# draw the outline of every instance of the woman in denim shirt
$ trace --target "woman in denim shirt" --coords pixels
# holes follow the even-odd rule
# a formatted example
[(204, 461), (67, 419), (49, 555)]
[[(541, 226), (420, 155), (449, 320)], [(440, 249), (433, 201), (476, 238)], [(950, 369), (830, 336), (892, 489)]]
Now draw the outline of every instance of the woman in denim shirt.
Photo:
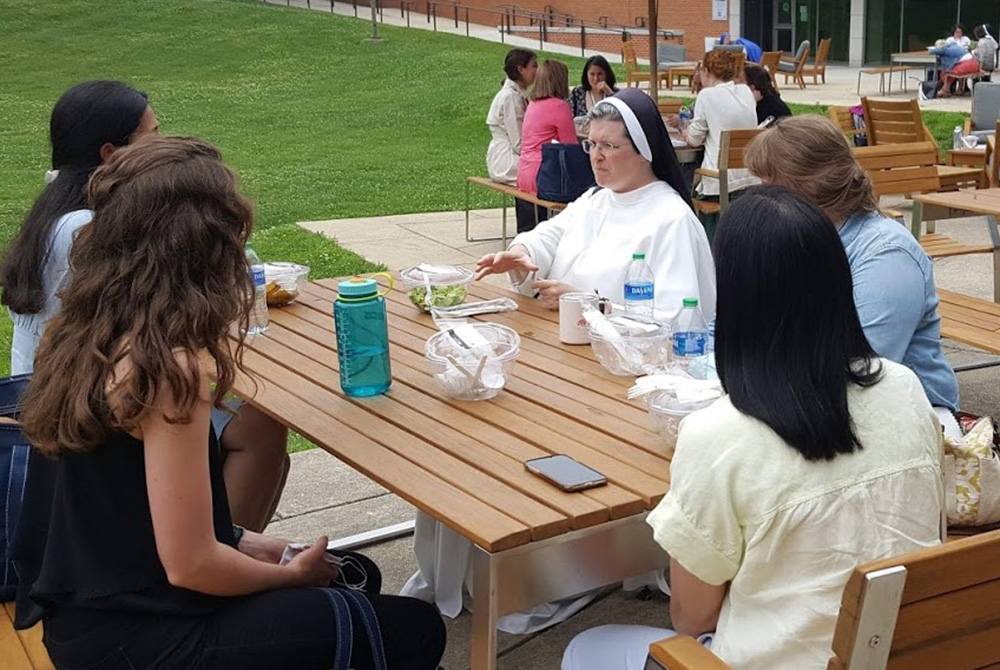
[(837, 227), (851, 267), (855, 303), (864, 332), (877, 355), (906, 365), (917, 375), (948, 434), (961, 434), (953, 415), (959, 404), (958, 381), (942, 350), (937, 296), (931, 261), (907, 228), (881, 214), (867, 174), (856, 162), (840, 131), (825, 116), (807, 115), (785, 118), (757, 137), (746, 150), (745, 159), (748, 168), (765, 183), (789, 187), (817, 204)]

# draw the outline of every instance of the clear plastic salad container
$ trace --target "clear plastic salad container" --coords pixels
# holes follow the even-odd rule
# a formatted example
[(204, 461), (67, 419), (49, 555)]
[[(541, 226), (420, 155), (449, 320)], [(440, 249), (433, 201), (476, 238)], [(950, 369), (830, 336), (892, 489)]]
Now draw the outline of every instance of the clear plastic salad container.
[(496, 396), (504, 387), (513, 369), (519, 353), (520, 337), (513, 329), (499, 324), (483, 323), (467, 323), (439, 332), (428, 339), (425, 346), (425, 354), (431, 374), (441, 389), (448, 397), (460, 400), (485, 400)]
[(672, 456), (676, 445), (680, 422), (688, 415), (713, 403), (721, 394), (721, 389), (713, 394), (700, 393), (697, 400), (689, 400), (681, 396), (674, 390), (664, 390), (656, 391), (646, 394), (643, 398), (650, 416), (652, 428), (666, 440), (667, 456)]
[(300, 288), (308, 279), (310, 267), (288, 262), (272, 262), (264, 264), (266, 294), (268, 306), (282, 306), (293, 302), (300, 292)]
[(451, 307), (463, 303), (468, 294), (468, 287), (474, 276), (471, 270), (454, 266), (422, 264), (402, 271), (401, 276), (405, 290), (411, 302), (419, 309), (428, 312), (433, 308)]
[(670, 337), (671, 331), (669, 327), (647, 317), (619, 314), (602, 319), (598, 318), (589, 320), (588, 332), (594, 353), (600, 363), (613, 374), (621, 376), (635, 376), (647, 374), (666, 369), (669, 362)]

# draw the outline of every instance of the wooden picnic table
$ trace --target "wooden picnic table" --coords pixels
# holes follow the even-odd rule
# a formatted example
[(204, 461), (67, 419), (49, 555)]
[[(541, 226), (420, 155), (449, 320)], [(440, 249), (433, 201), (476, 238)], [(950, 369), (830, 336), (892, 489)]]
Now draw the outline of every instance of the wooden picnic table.
[(996, 217), (1000, 214), (1000, 187), (987, 189), (965, 190), (938, 193), (917, 194), (913, 196), (914, 204), (911, 231), (917, 239), (921, 239), (921, 226), (926, 222), (926, 232), (930, 235), (934, 234), (936, 220), (965, 217), (978, 214), (984, 215), (992, 244), (994, 283), (994, 300), (1000, 303), (1000, 233), (998, 229)]
[[(431, 317), (415, 309), (399, 287), (387, 295), (393, 383), (386, 395), (360, 399), (346, 397), (340, 389), (332, 313), (336, 279), (307, 284), (294, 304), (270, 310), (270, 329), (248, 343), (243, 363), (257, 382), (241, 375), (235, 389), (256, 406), (473, 543), (474, 598), (471, 665), (477, 669), (495, 667), (497, 617), (555, 599), (568, 597), (668, 565), (668, 557), (655, 543), (644, 518), (668, 490), (669, 462), (662, 439), (650, 429), (645, 408), (624, 398), (632, 379), (610, 375), (595, 359), (590, 347), (561, 345), (558, 338), (558, 314), (518, 294), (483, 283), (471, 285), (470, 299), (512, 298), (520, 304), (517, 312), (477, 317), (512, 327), (521, 335), (521, 355), (503, 393), (488, 402), (463, 402), (446, 399), (429, 373), (424, 356), (424, 342), (437, 331)], [(562, 452), (607, 475), (609, 485), (577, 493), (566, 493), (524, 470), (524, 460)]]

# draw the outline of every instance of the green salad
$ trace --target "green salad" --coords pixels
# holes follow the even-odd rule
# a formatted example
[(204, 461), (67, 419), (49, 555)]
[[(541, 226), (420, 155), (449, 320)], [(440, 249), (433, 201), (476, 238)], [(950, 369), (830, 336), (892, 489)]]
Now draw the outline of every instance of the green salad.
[(419, 308), (429, 312), (431, 307), (450, 307), (463, 303), (467, 296), (468, 290), (467, 285), (453, 285), (449, 286), (430, 286), (431, 293), (428, 300), (427, 288), (423, 286), (416, 287), (409, 289), (408, 296), (412, 303)]

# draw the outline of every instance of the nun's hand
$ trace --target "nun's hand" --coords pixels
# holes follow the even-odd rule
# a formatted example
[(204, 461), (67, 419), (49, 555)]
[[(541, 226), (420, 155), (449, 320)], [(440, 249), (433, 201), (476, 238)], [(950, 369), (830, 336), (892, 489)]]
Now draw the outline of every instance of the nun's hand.
[(559, 299), (561, 295), (572, 292), (576, 292), (577, 289), (563, 282), (552, 280), (535, 280), (532, 285), (533, 288), (537, 293), (542, 306), (548, 309), (555, 310), (559, 309)]
[(475, 268), (475, 279), (479, 280), (488, 275), (512, 272), (527, 274), (539, 270), (531, 259), (526, 247), (520, 244), (512, 246), (509, 250), (493, 254), (487, 254), (478, 261)]

